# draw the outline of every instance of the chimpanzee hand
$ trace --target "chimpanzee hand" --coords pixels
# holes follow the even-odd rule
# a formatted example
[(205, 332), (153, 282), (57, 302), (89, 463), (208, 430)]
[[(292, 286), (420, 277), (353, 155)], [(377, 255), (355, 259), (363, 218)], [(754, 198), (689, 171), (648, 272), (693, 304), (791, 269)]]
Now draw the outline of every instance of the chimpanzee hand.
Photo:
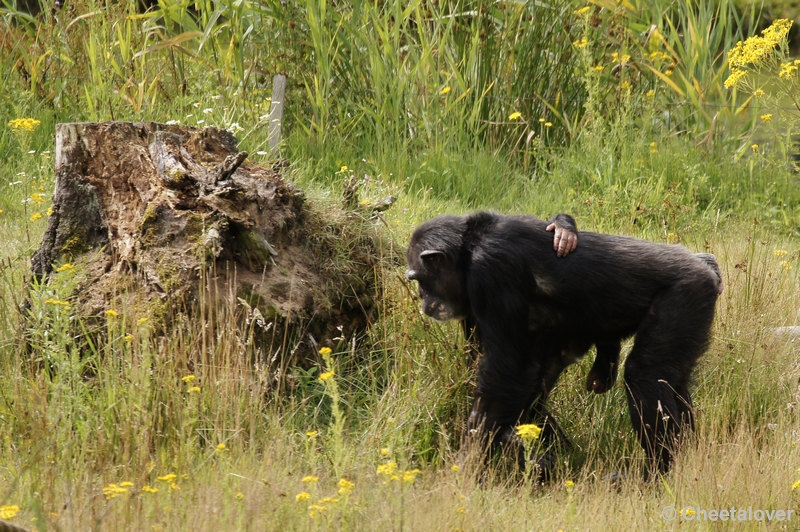
[(563, 215), (558, 215), (546, 228), (547, 231), (554, 231), (554, 243), (553, 248), (557, 253), (557, 257), (564, 257), (577, 248), (577, 234), (575, 226), (571, 223), (571, 218), (563, 221), (561, 217), (568, 218)]

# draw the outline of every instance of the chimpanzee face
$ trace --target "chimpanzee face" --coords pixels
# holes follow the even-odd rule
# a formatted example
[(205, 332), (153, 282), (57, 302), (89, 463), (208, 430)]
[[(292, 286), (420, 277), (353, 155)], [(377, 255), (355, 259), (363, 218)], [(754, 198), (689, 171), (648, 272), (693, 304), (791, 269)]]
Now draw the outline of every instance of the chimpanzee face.
[(421, 312), (440, 322), (463, 319), (468, 315), (468, 306), (464, 284), (463, 276), (441, 251), (429, 250), (424, 250), (418, 253), (413, 247), (408, 250), (409, 269), (405, 272), (408, 280), (417, 280), (419, 287), (419, 293), (421, 300)]

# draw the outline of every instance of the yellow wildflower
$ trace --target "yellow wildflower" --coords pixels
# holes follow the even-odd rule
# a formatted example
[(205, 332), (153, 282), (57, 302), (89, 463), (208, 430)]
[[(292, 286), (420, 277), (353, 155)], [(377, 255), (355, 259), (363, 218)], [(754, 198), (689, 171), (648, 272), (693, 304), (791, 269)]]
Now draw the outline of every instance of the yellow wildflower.
[(44, 203), (44, 194), (40, 193), (33, 193), (30, 195), (30, 199), (34, 204), (39, 205), (43, 203)]
[(390, 450), (387, 448), (381, 448), (380, 450), (380, 454), (384, 456), (388, 456), (390, 454)]
[(781, 249), (777, 249), (775, 250), (774, 251), (774, 255), (777, 256), (783, 256), (788, 254), (788, 251), (786, 250)]
[(792, 266), (790, 262), (785, 260), (781, 262), (781, 266), (783, 267), (785, 271), (790, 271), (792, 268)]
[(731, 68), (731, 75), (727, 78), (723, 84), (728, 89), (736, 85), (748, 72), (739, 68)]
[(33, 213), (30, 218), (31, 221), (35, 221), (40, 219), (42, 218), (42, 214), (39, 212), (35, 212), (37, 213)]
[(733, 49), (729, 50), (728, 55), (728, 62), (732, 69), (735, 67), (741, 68), (749, 64), (757, 64), (767, 57), (784, 38), (787, 34), (793, 22), (787, 19), (778, 19), (769, 27), (762, 31), (762, 36), (755, 36), (749, 37), (745, 42), (739, 41)]
[(343, 496), (348, 494), (354, 489), (355, 485), (354, 483), (344, 478), (341, 478), (338, 483), (339, 488), (338, 493)]
[(120, 482), (119, 486), (124, 488), (126, 487), (130, 487), (134, 486), (134, 483), (129, 481), (122, 481), (124, 482)]
[(238, 492), (235, 494), (235, 498), (238, 500), (243, 500), (245, 496), (242, 492)]
[[(800, 480), (798, 480), (792, 484), (792, 490), (796, 490), (796, 489), (800, 488)], [(1, 507), (0, 507), (1, 510), (3, 508)]]
[(176, 483), (174, 482), (170, 484), (170, 489), (175, 491), (179, 491), (181, 489), (179, 485)]
[(314, 431), (310, 431), (306, 432), (306, 436), (309, 438), (313, 438), (317, 436), (319, 433), (319, 431), (317, 430), (312, 430)]
[(758, 153), (759, 152), (759, 148), (758, 144), (753, 144), (751, 147), (751, 148), (754, 153)]
[(762, 89), (758, 89), (752, 93), (756, 97), (760, 97), (764, 96), (765, 93)]
[(308, 475), (302, 478), (302, 482), (309, 484), (313, 484), (317, 482), (318, 482), (319, 478), (316, 476), (310, 475)]
[(327, 380), (329, 380), (334, 377), (335, 373), (334, 371), (330, 371), (328, 372), (322, 373), (319, 378), (319, 381), (323, 382)]
[(667, 69), (664, 73), (665, 75), (669, 77), (673, 75), (674, 71), (673, 69)]
[(14, 119), (8, 122), (8, 126), (15, 132), (22, 131), (33, 132), (41, 123), (40, 121), (32, 118), (17, 118), (19, 119)]
[(771, 114), (764, 114), (759, 117), (765, 122), (767, 122), (771, 121), (773, 115)]
[(197, 378), (193, 375), (187, 375), (183, 377), (182, 376), (182, 381), (186, 383), (190, 383), (194, 381)]
[(343, 165), (340, 169), (340, 173), (344, 173), (348, 171), (348, 167), (345, 165)]
[(326, 497), (324, 498), (319, 500), (318, 503), (323, 504), (335, 504), (339, 502), (339, 498), (330, 497)]
[(118, 312), (112, 309), (109, 309), (105, 311), (105, 315), (111, 318), (115, 318), (118, 316)]
[(228, 450), (227, 445), (224, 443), (220, 443), (216, 446), (215, 451), (218, 452), (223, 452), (227, 450)]
[(630, 89), (632, 86), (632, 84), (628, 81), (626, 80), (621, 83), (621, 89), (626, 90), (626, 89)]
[[(51, 206), (49, 206), (46, 212), (47, 216), (52, 216), (53, 212), (53, 207)], [(0, 210), (0, 214), (2, 211), (3, 210)]]
[(574, 10), (573, 14), (581, 15), (587, 13), (591, 8), (591, 6), (585, 6), (585, 7), (578, 9)]
[(313, 505), (309, 505), (308, 509), (309, 511), (309, 517), (313, 518), (316, 517), (317, 513), (325, 512), (328, 508), (322, 505), (314, 504)]
[(160, 490), (158, 488), (149, 486), (150, 485), (145, 485), (144, 487), (143, 485), (142, 491), (148, 493), (156, 493)]
[(510, 120), (515, 120), (519, 119), (522, 115), (521, 112), (515, 111), (510, 114), (508, 118)]
[(45, 304), (49, 304), (57, 306), (68, 307), (70, 306), (70, 302), (66, 301), (49, 298), (44, 301)]
[(552, 127), (554, 125), (550, 122), (545, 122), (544, 126), (548, 128)]
[(307, 492), (300, 492), (295, 496), (295, 500), (298, 502), (302, 502), (311, 499), (311, 495)]
[(65, 271), (74, 269), (74, 265), (70, 263), (66, 263), (56, 269), (56, 272), (60, 273)]
[(516, 432), (519, 437), (525, 441), (533, 440), (538, 439), (542, 429), (534, 424), (525, 424), (516, 426)]
[(110, 500), (125, 494), (129, 493), (129, 486), (119, 486), (113, 483), (103, 488), (103, 492), (107, 500)]
[(462, 506), (460, 506), (456, 508), (456, 512), (460, 514), (465, 514), (466, 512), (466, 507)]
[[(328, 347), (323, 347), (319, 350), (319, 354), (324, 357), (332, 354), (332, 350)], [(346, 167), (342, 167), (344, 172), (348, 168), (345, 166)]]
[(781, 64), (781, 70), (778, 77), (788, 79), (793, 76), (798, 69), (798, 67), (795, 63), (786, 63)]
[(0, 508), (0, 519), (11, 519), (17, 515), (17, 513), (21, 510), (20, 506), (16, 505), (2, 505)]
[(157, 481), (160, 481), (170, 483), (177, 479), (177, 475), (173, 473), (157, 477)]
[(653, 98), (655, 96), (655, 92), (651, 90), (647, 92), (646, 95), (649, 98)]
[(546, 121), (546, 119), (544, 118), (539, 118), (539, 123), (545, 123)]
[(137, 322), (139, 325), (143, 325), (147, 323), (149, 320), (150, 319), (146, 317), (142, 317), (138, 319)]
[(696, 513), (696, 511), (691, 507), (689, 507), (685, 509), (684, 516), (687, 517), (691, 517), (695, 515)]
[(397, 470), (397, 463), (393, 461), (386, 464), (379, 465), (376, 470), (377, 474), (381, 475), (390, 476), (394, 474)]
[(189, 393), (199, 393), (201, 390), (201, 388), (197, 386), (193, 386), (186, 391)]
[(131, 342), (133, 340), (133, 336), (129, 334), (128, 334), (124, 336), (124, 340), (128, 342)]
[(440, 95), (444, 95), (448, 94), (451, 90), (451, 87), (447, 86), (441, 89), (440, 94)]
[(603, 65), (595, 65), (597, 66), (593, 67), (595, 71), (600, 72), (601, 72), (604, 70), (605, 66)]
[(420, 475), (420, 470), (418, 469), (414, 469), (412, 470), (408, 470), (403, 472), (402, 479), (403, 482), (408, 483), (414, 483), (415, 479), (415, 478), (419, 473)]
[(451, 468), (452, 471), (457, 472), (460, 470), (460, 466), (458, 465), (452, 465)]
[(572, 43), (576, 48), (581, 49), (585, 48), (588, 44), (588, 40), (584, 37), (579, 40)]

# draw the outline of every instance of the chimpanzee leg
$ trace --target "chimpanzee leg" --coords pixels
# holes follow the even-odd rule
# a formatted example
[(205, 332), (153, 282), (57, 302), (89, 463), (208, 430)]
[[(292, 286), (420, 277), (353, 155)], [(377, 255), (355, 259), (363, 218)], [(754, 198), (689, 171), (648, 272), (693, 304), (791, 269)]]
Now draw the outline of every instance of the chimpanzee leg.
[(707, 346), (717, 293), (714, 282), (681, 283), (667, 289), (657, 297), (639, 328), (634, 345), (625, 365), (625, 381), (631, 420), (652, 466), (664, 473), (669, 469), (675, 444), (682, 432), (692, 430), (693, 422), (688, 385), (696, 362)]
[(497, 361), (485, 356), (481, 361), (475, 400), (468, 424), (469, 438), (484, 444), (490, 443), (493, 448), (502, 447), (504, 451), (516, 456), (520, 464), (524, 466), (524, 453), (514, 429), (519, 422), (534, 422), (543, 426), (542, 437), (548, 444), (561, 438), (563, 434), (544, 406), (548, 394), (566, 364), (562, 360), (560, 348), (555, 347), (555, 338), (532, 338), (530, 343), (531, 353), (527, 360)]
[(610, 341), (606, 342), (598, 342), (596, 345), (597, 352), (594, 364), (587, 377), (586, 387), (587, 391), (593, 391), (598, 394), (604, 393), (610, 390), (614, 383), (617, 377), (621, 345), (619, 341)]

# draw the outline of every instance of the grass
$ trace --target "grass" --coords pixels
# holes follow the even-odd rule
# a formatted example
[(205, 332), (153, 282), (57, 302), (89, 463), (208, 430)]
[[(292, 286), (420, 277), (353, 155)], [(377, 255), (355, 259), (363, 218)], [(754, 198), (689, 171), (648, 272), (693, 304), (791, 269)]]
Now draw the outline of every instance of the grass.
[[(796, 510), (788, 529), (796, 529), (800, 504), (798, 453), (800, 378), (796, 341), (773, 334), (774, 327), (798, 324), (800, 204), (795, 176), (752, 150), (739, 150), (749, 121), (732, 120), (707, 143), (708, 116), (689, 127), (664, 124), (663, 111), (683, 99), (665, 84), (656, 99), (645, 96), (656, 77), (620, 91), (623, 78), (591, 77), (574, 48), (579, 26), (543, 33), (571, 15), (572, 4), (533, 21), (524, 10), (478, 4), (355, 4), (352, 11), (320, 2), (241, 4), (208, 2), (195, 13), (187, 5), (166, 3), (161, 13), (141, 15), (113, 5), (98, 15), (98, 5), (79, 3), (76, 11), (47, 11), (38, 24), (1, 26), (19, 41), (0, 71), (0, 345), (0, 517), (30, 529), (243, 530), (477, 530), (509, 528), (540, 530), (676, 529), (684, 518), (664, 520), (663, 508)], [(379, 319), (356, 338), (344, 338), (318, 367), (291, 368), (278, 394), (275, 373), (253, 361), (259, 346), (237, 327), (244, 309), (235, 302), (159, 336), (131, 315), (106, 316), (107, 341), (86, 346), (73, 336), (81, 321), (62, 305), (79, 279), (79, 268), (61, 271), (48, 286), (29, 288), (29, 259), (44, 231), (53, 183), (52, 132), (57, 121), (117, 119), (241, 124), (242, 147), (264, 164), (270, 74), (290, 67), (297, 73), (288, 90), (283, 154), (291, 161), (291, 176), (321, 210), (342, 192), (342, 166), (367, 180), (361, 198), (375, 200), (393, 194), (399, 200), (381, 219), (384, 238)], [(671, 474), (646, 484), (642, 479), (644, 455), (632, 432), (622, 385), (599, 397), (583, 391), (592, 355), (565, 371), (551, 399), (552, 411), (575, 445), (561, 455), (553, 481), (532, 487), (501, 465), (481, 474), (460, 444), (476, 375), (456, 324), (439, 324), (419, 315), (413, 287), (403, 280), (403, 247), (416, 224), (437, 214), (481, 208), (549, 217), (560, 211), (575, 215), (581, 229), (631, 235), (717, 254), (726, 286), (718, 305), (711, 346), (694, 375), (698, 434), (686, 441)], [(738, 34), (710, 25), (716, 14), (693, 10), (691, 27), (722, 32), (707, 39), (725, 49)], [(719, 69), (675, 64), (681, 80), (710, 71), (708, 94), (721, 94)], [(603, 19), (610, 24), (641, 24), (655, 15), (628, 10)], [(11, 131), (9, 120), (30, 116), (42, 121), (33, 132)], [(674, 49), (682, 26), (672, 19), (657, 21)], [(586, 100), (608, 111), (601, 120), (582, 113)], [(558, 95), (581, 95), (581, 103), (553, 105)], [(545, 57), (574, 65), (562, 71), (539, 61)], [(23, 319), (19, 305), (31, 296), (32, 316)], [(697, 57), (712, 65), (720, 58), (711, 52)], [(737, 525), (751, 530), (765, 526), (751, 520)], [(608, 477), (621, 470), (626, 475), (615, 484)], [(716, 527), (708, 521), (683, 526)], [(493, 39), (478, 38), (491, 27)]]

